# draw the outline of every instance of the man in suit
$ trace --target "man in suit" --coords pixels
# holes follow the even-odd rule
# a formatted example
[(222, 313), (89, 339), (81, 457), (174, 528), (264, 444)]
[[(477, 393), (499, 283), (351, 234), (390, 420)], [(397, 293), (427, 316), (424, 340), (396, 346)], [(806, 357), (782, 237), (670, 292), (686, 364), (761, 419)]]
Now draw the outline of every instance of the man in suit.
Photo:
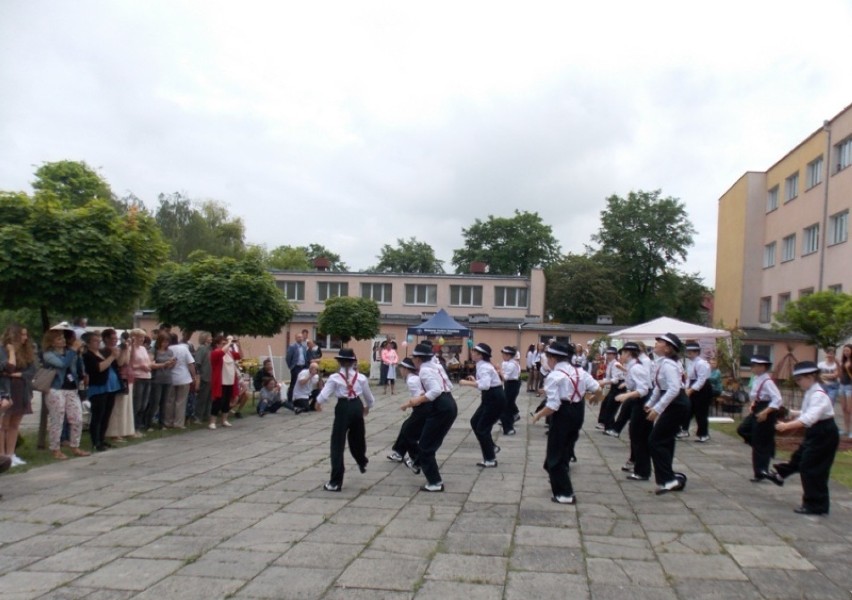
[(286, 362), (291, 375), (287, 393), (287, 402), (292, 404), (293, 395), (293, 391), (298, 375), (308, 364), (307, 352), (302, 335), (296, 334), (295, 342), (288, 347), (286, 353)]

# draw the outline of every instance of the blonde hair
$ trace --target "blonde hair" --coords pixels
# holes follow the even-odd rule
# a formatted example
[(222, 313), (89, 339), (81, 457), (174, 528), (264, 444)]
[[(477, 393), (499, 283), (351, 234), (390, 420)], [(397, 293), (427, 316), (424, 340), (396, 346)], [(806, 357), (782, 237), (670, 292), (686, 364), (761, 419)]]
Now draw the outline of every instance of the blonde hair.
[(4, 346), (11, 345), (14, 349), (16, 354), (17, 368), (25, 368), (35, 362), (35, 354), (32, 342), (28, 340), (27, 344), (23, 344), (22, 339), (23, 332), (26, 328), (18, 324), (10, 324), (7, 328), (3, 335), (2, 341)]

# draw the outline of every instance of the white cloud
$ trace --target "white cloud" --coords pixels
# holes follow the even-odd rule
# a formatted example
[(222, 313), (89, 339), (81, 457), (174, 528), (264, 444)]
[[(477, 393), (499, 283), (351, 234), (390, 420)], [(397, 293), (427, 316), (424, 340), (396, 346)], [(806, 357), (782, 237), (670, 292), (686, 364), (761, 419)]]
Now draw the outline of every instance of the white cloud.
[(191, 197), (220, 199), (245, 220), (249, 242), (274, 245), (319, 242), (338, 252), (351, 267), (368, 268), (383, 244), (414, 236), (433, 245), (444, 261), (461, 245), (461, 229), (490, 214), (511, 216), (513, 209), (537, 211), (552, 226), (564, 249), (579, 252), (596, 230), (606, 196), (654, 188), (683, 199), (699, 232), (686, 268), (714, 281), (716, 200), (745, 170), (764, 169), (850, 102), (852, 81), (843, 76), (845, 56), (829, 42), (846, 38), (852, 10), (845, 1), (832, 0), (809, 12), (793, 1), (745, 3), (619, 2), (576, 7), (569, 3), (227, 2), (75, 2), (13, 0), (0, 7), (0, 189), (26, 189), (37, 163), (78, 158), (100, 168), (118, 194), (131, 190), (151, 204), (159, 192), (186, 191)]

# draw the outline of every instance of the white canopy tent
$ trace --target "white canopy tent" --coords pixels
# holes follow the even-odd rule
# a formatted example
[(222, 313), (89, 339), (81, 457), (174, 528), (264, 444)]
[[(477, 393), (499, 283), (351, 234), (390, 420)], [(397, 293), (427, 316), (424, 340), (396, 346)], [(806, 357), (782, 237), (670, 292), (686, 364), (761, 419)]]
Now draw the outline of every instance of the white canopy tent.
[(725, 330), (706, 327), (685, 322), (668, 317), (661, 317), (648, 322), (610, 333), (610, 338), (626, 341), (643, 341), (647, 343), (653, 342), (656, 337), (668, 333), (675, 333), (682, 341), (724, 338), (730, 338), (730, 332)]

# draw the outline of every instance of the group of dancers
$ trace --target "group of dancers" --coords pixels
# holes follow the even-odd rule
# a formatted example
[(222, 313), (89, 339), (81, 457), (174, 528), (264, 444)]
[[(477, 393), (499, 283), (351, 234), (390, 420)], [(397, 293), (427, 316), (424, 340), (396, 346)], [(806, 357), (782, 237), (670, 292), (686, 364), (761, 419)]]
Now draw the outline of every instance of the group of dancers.
[[(708, 380), (709, 370), (697, 344), (683, 344), (676, 334), (668, 333), (655, 338), (653, 361), (636, 342), (627, 342), (619, 349), (609, 347), (606, 375), (600, 383), (585, 370), (573, 365), (574, 347), (568, 343), (552, 342), (545, 348), (542, 366), (545, 400), (532, 415), (533, 424), (546, 417), (549, 427), (544, 468), (549, 474), (553, 503), (577, 504), (570, 476), (570, 464), (583, 422), (586, 402), (600, 402), (604, 384), (610, 389), (600, 408), (599, 423), (606, 434), (617, 436), (629, 422), (630, 456), (623, 468), (629, 481), (649, 481), (653, 469), (657, 495), (685, 490), (687, 475), (673, 470), (675, 444), (694, 416), (698, 425), (697, 442), (709, 441), (708, 416), (712, 393)], [(839, 441), (832, 404), (820, 383), (818, 366), (808, 360), (797, 365), (792, 376), (805, 393), (801, 411), (790, 411), (793, 420), (776, 423), (782, 397), (768, 374), (771, 363), (767, 357), (755, 356), (751, 361), (755, 377), (752, 382), (750, 411), (737, 432), (752, 446), (753, 482), (769, 481), (782, 486), (785, 478), (799, 471), (804, 491), (802, 505), (794, 510), (802, 514), (827, 514), (829, 510), (828, 478)], [(435, 456), (459, 413), (452, 393), (453, 385), (428, 340), (421, 343), (398, 365), (410, 396), (401, 409), (411, 409), (387, 458), (425, 476), (424, 492), (443, 492), (445, 488)], [(504, 435), (515, 435), (514, 424), (520, 417), (516, 401), (520, 387), (520, 370), (514, 346), (501, 348), (503, 360), (499, 368), (492, 363), (492, 348), (482, 342), (471, 349), (477, 372), (458, 383), (481, 390), (481, 402), (469, 421), (483, 455), (477, 465), (484, 469), (497, 468), (500, 449), (494, 442), (491, 429), (500, 421)], [(337, 493), (343, 485), (345, 441), (363, 474), (367, 466), (364, 418), (375, 401), (365, 376), (358, 373), (355, 353), (343, 348), (336, 357), (341, 369), (329, 378), (317, 400), (317, 411), (332, 398), (337, 398), (331, 437), (331, 477), (323, 488)], [(789, 461), (769, 466), (775, 451), (775, 432), (806, 428), (805, 439)], [(678, 358), (683, 347), (689, 359), (686, 372)]]

